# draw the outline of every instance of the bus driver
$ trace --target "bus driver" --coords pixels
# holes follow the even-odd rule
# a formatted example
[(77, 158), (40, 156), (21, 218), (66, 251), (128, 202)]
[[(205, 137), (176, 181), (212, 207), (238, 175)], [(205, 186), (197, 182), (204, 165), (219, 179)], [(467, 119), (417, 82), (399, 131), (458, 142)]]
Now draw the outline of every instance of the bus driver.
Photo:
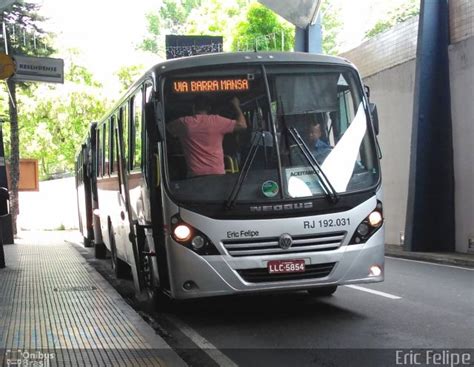
[(224, 135), (230, 133), (247, 128), (246, 120), (240, 108), (240, 101), (236, 96), (230, 101), (234, 107), (237, 114), (236, 120), (229, 119), (218, 115), (209, 114), (210, 110), (210, 100), (204, 96), (196, 96), (194, 103), (194, 115), (181, 117), (171, 122), (167, 125), (167, 129), (171, 134), (179, 139), (182, 145), (185, 158), (188, 169), (188, 176), (192, 177), (204, 175), (218, 175), (225, 174), (223, 146), (222, 146)]

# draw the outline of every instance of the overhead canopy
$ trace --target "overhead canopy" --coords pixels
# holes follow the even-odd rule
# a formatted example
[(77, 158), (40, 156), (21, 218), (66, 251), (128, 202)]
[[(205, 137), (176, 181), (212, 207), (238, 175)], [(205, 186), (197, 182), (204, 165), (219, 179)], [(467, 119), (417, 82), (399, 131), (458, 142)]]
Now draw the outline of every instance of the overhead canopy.
[(259, 2), (266, 6), (296, 26), (304, 29), (315, 22), (322, 0), (294, 0), (290, 1), (272, 0), (259, 0)]

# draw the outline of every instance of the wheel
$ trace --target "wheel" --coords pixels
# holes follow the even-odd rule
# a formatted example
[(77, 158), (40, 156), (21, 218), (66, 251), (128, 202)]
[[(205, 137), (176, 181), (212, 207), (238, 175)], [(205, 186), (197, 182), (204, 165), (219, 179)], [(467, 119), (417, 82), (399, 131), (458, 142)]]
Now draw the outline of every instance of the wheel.
[(107, 250), (105, 245), (102, 243), (93, 243), (94, 248), (94, 252), (95, 258), (100, 259), (105, 259), (106, 257)]
[(321, 287), (317, 288), (309, 289), (306, 291), (312, 296), (330, 296), (337, 291), (337, 286), (324, 286), (326, 287)]
[(154, 309), (159, 312), (167, 312), (172, 311), (174, 307), (178, 305), (175, 300), (171, 299), (168, 295), (164, 294), (162, 291), (157, 289), (155, 294), (154, 303)]
[[(164, 294), (160, 288), (159, 281), (155, 277), (155, 265), (151, 256), (142, 255), (141, 260), (141, 269), (143, 273), (144, 291), (147, 300), (148, 306), (153, 311), (165, 312), (170, 310), (172, 305), (172, 300), (165, 294)], [(143, 247), (143, 252), (147, 253), (150, 252), (147, 240), (145, 239)]]
[[(154, 268), (152, 258), (149, 256), (142, 255), (142, 262), (141, 266), (143, 274), (144, 289), (146, 293), (148, 300), (154, 305), (158, 299), (158, 295), (160, 292), (159, 287), (154, 277)], [(149, 252), (148, 246), (145, 245), (144, 252)]]
[(89, 248), (89, 247), (93, 247), (94, 245), (92, 240), (86, 237), (83, 237), (83, 241), (84, 247)]
[(109, 226), (109, 233), (111, 252), (111, 256), (112, 268), (117, 278), (124, 278), (128, 275), (129, 271), (129, 267), (128, 264), (119, 258), (118, 258), (116, 246), (114, 237), (112, 229)]

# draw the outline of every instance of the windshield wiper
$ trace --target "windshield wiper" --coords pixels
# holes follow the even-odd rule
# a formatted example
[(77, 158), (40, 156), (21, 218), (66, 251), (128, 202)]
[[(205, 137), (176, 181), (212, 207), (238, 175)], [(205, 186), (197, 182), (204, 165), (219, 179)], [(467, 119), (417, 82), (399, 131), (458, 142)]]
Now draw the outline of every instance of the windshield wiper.
[(256, 132), (253, 139), (248, 153), (245, 160), (241, 171), (236, 182), (233, 187), (232, 191), (225, 204), (225, 207), (227, 210), (233, 208), (235, 204), (238, 195), (246, 178), (252, 164), (254, 160), (259, 146), (259, 142), (260, 138), (264, 139), (264, 132)]
[(327, 177), (324, 173), (319, 164), (304, 141), (295, 127), (287, 127), (287, 131), (288, 131), (295, 142), (317, 176), (326, 196), (332, 203), (336, 203), (339, 199), (337, 192), (332, 185)]

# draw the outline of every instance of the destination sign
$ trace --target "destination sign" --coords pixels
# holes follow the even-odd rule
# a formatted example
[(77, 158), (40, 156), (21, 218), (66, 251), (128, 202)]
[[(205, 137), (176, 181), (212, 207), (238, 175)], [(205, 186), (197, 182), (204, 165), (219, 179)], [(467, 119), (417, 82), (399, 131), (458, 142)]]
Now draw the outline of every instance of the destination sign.
[(248, 79), (242, 78), (234, 78), (230, 79), (214, 79), (192, 80), (177, 80), (173, 81), (172, 85), (172, 89), (174, 93), (193, 93), (216, 92), (236, 92), (245, 91), (249, 90), (249, 83)]

